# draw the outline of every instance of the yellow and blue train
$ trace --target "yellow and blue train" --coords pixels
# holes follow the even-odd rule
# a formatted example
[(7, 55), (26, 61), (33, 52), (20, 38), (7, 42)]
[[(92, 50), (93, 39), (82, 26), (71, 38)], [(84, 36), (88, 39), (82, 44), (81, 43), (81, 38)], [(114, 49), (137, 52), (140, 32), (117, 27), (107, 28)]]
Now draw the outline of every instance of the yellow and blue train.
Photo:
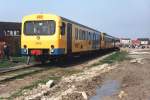
[(39, 56), (51, 59), (63, 56), (86, 53), (92, 52), (99, 51), (103, 49), (112, 49), (117, 48), (116, 42), (118, 39), (106, 34), (107, 33), (102, 33), (96, 30), (65, 18), (56, 15), (50, 14), (35, 14), (27, 16), (26, 15), (23, 19), (22, 24), (21, 45), (21, 51), (23, 55), (35, 56)]

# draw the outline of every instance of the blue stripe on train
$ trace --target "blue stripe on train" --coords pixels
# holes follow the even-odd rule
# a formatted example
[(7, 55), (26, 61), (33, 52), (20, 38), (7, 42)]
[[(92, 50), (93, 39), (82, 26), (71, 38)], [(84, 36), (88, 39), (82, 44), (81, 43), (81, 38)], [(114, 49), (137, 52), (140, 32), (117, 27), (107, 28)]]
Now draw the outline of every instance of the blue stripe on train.
[[(65, 54), (65, 49), (63, 48), (57, 48), (52, 50), (54, 51), (50, 53), (50, 55), (55, 56), (61, 55)], [(21, 49), (21, 54), (24, 55), (28, 55), (28, 53), (27, 49)]]
[(55, 56), (61, 55), (65, 54), (65, 49), (63, 48), (55, 48), (57, 49), (53, 49), (53, 53), (52, 51), (50, 55)]
[(28, 55), (28, 53), (27, 49), (21, 49), (21, 55)]

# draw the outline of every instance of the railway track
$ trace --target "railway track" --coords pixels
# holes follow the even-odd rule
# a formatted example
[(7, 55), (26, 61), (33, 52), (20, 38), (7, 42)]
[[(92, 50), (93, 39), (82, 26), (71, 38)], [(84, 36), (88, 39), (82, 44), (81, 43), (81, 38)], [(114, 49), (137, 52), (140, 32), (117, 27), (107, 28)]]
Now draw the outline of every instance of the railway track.
[(29, 65), (23, 64), (24, 65), (20, 65), (13, 67), (1, 68), (0, 69), (0, 74), (1, 74), (13, 71), (21, 69), (24, 69), (35, 65), (33, 64)]
[[(47, 64), (43, 66), (43, 65), (38, 64), (34, 65), (35, 64), (29, 65), (23, 65), (16, 67), (8, 68), (0, 69), (0, 84), (4, 83), (5, 82), (9, 82), (7, 81), (18, 79), (31, 74), (34, 73), (42, 71), (49, 69), (53, 66), (54, 67), (62, 67), (67, 68), (65, 67), (71, 66), (69, 67), (74, 66), (80, 64), (84, 62), (88, 62), (88, 61), (96, 58), (100, 56), (96, 55), (90, 58), (88, 57), (84, 57), (86, 58), (81, 60), (81, 58), (74, 58), (72, 61), (74, 62), (69, 61), (68, 63), (68, 61), (63, 63), (52, 63), (47, 65)], [(105, 55), (104, 53), (103, 55)]]
[(18, 79), (25, 76), (30, 75), (30, 74), (42, 71), (49, 69), (45, 67), (36, 67), (39, 65), (31, 65), (33, 66), (29, 65), (31, 66), (23, 66), (25, 67), (21, 66), (23, 67), (14, 68), (10, 69), (12, 68), (3, 70), (1, 68), (0, 73), (0, 84), (11, 80)]

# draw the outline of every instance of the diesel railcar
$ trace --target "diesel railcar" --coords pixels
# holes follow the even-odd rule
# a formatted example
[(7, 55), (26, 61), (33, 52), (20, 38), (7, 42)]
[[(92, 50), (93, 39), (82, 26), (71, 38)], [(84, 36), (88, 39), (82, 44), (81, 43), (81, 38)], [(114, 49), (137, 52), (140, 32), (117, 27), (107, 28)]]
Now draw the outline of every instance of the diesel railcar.
[(22, 25), (21, 44), (21, 51), (23, 55), (34, 56), (39, 56), (41, 59), (42, 57), (41, 61), (45, 61), (47, 59), (51, 59), (59, 57), (77, 54), (79, 54), (97, 51), (102, 49), (113, 48), (115, 47), (115, 38), (104, 33), (102, 33), (96, 30), (65, 18), (63, 17), (51, 14), (34, 14), (32, 15), (26, 16), (23, 18)]

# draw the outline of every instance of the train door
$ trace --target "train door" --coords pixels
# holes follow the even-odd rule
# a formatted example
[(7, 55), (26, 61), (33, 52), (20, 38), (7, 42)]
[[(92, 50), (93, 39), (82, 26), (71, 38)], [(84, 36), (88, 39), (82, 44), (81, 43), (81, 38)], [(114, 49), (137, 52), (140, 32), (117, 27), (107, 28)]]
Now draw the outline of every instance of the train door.
[(68, 23), (67, 26), (67, 53), (70, 54), (72, 53), (72, 24)]

